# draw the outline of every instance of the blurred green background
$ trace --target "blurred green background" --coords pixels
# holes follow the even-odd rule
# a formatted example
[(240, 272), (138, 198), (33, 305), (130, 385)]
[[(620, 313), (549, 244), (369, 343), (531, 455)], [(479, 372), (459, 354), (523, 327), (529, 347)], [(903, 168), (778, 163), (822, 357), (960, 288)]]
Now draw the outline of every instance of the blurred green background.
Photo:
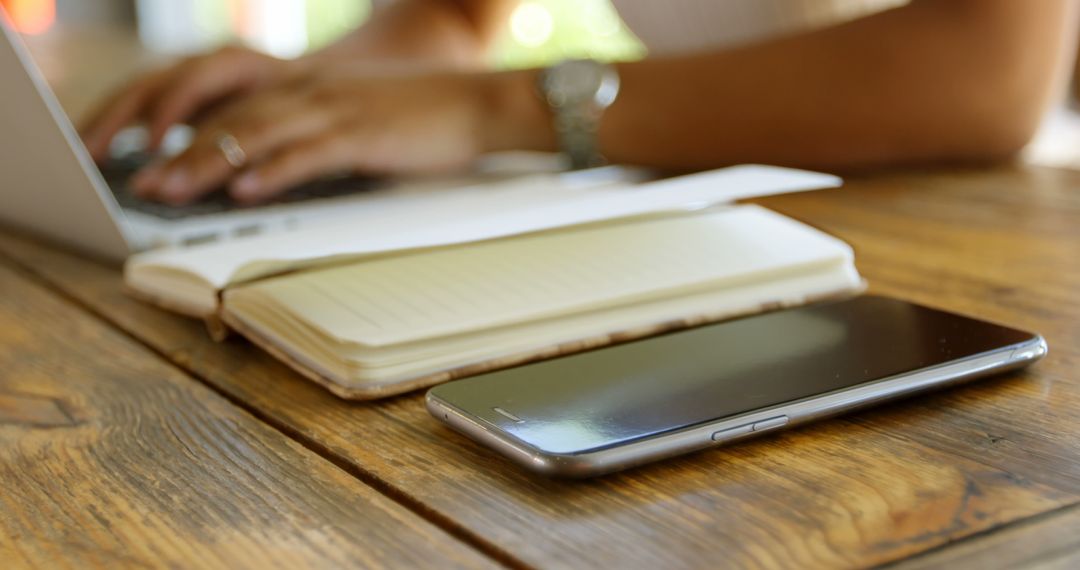
[[(635, 59), (644, 55), (644, 48), (625, 27), (608, 0), (525, 0), (516, 8), (502, 37), (492, 55), (494, 64), (500, 67), (519, 67), (540, 65), (568, 57), (588, 57), (607, 60)], [(307, 0), (308, 32), (312, 48), (316, 48), (332, 41), (341, 34), (362, 22), (369, 14), (371, 7), (370, 0)]]
[[(492, 54), (493, 64), (502, 68), (540, 65), (567, 57), (590, 57), (606, 60), (623, 60), (641, 58), (644, 54), (644, 48), (625, 27), (608, 0), (523, 0), (513, 12), (506, 29)], [(282, 19), (295, 22), (295, 4), (272, 0), (264, 7), (251, 0), (193, 0), (196, 20), (207, 36), (218, 41), (224, 41), (242, 34), (245, 27), (238, 19), (249, 18), (253, 10), (261, 22), (269, 20), (264, 11), (280, 10)], [(301, 0), (306, 28), (306, 49), (317, 49), (333, 41), (365, 20), (372, 10), (371, 0)], [(176, 10), (176, 0), (140, 0), (137, 5), (141, 24), (156, 11), (163, 17)], [(165, 2), (169, 3), (168, 10), (161, 9)], [(170, 24), (175, 25), (176, 19), (172, 17)]]

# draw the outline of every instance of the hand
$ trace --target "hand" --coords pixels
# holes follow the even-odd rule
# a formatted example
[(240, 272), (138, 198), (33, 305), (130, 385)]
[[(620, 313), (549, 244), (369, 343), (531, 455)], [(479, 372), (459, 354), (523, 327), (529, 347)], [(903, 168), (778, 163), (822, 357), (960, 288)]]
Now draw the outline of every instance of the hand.
[[(137, 175), (132, 184), (141, 196), (179, 205), (188, 202), (225, 185), (233, 199), (243, 203), (261, 202), (297, 184), (323, 175), (347, 172), (379, 175), (444, 171), (464, 167), (481, 153), (504, 148), (552, 146), (546, 111), (532, 90), (532, 76), (525, 72), (482, 74), (343, 76), (339, 68), (334, 77), (311, 75), (252, 95), (225, 108), (199, 125), (194, 141), (186, 151), (165, 164), (152, 166)], [(244, 154), (242, 169), (230, 164), (219, 145), (223, 133), (235, 138)]]
[(280, 60), (245, 48), (228, 47), (213, 53), (187, 59), (169, 68), (141, 77), (118, 91), (108, 100), (81, 131), (84, 142), (94, 159), (100, 161), (106, 158), (110, 142), (121, 129), (138, 120), (146, 120), (149, 128), (149, 151), (157, 150), (166, 132), (171, 126), (191, 119), (213, 106), (290, 76), (292, 71), (303, 66), (303, 62)]

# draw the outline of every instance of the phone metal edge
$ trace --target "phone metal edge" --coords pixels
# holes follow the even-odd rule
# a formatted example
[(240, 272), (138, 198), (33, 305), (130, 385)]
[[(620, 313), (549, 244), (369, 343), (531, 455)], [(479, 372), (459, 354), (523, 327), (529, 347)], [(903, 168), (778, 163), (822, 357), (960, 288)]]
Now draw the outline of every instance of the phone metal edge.
[[(530, 471), (550, 476), (580, 478), (600, 475), (679, 455), (749, 438), (919, 393), (947, 387), (989, 375), (1021, 368), (1045, 356), (1049, 348), (1044, 338), (1036, 334), (1030, 340), (941, 365), (893, 376), (828, 393), (753, 411), (707, 424), (695, 426), (629, 443), (577, 454), (559, 454), (544, 452), (472, 417), (429, 392), (425, 398), (427, 409), (432, 416), (460, 432), (486, 445)], [(771, 428), (745, 432), (717, 440), (711, 438), (715, 433), (785, 416), (788, 420)]]

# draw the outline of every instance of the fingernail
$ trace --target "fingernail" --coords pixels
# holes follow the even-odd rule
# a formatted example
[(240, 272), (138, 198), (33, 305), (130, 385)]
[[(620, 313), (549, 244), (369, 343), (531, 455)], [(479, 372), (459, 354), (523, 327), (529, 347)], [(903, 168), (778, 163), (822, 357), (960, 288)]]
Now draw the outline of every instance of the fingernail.
[(189, 189), (189, 177), (186, 170), (181, 168), (169, 173), (165, 178), (161, 186), (160, 190), (163, 195), (169, 197), (177, 197), (186, 193)]
[(231, 192), (234, 197), (241, 198), (249, 198), (258, 194), (260, 190), (260, 181), (256, 172), (247, 172), (235, 180), (231, 187)]

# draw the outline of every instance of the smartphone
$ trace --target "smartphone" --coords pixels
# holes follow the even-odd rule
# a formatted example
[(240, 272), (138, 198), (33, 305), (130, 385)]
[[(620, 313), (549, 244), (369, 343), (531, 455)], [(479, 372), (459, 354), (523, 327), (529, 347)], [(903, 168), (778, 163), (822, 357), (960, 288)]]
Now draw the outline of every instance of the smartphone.
[(575, 477), (592, 476), (743, 439), (923, 391), (1025, 366), (1045, 355), (1048, 346), (1039, 335), (890, 298), (866, 295), (836, 302), (774, 312), (688, 330), (446, 383), (427, 392), (427, 409), (436, 418), (529, 469), (551, 475)]

